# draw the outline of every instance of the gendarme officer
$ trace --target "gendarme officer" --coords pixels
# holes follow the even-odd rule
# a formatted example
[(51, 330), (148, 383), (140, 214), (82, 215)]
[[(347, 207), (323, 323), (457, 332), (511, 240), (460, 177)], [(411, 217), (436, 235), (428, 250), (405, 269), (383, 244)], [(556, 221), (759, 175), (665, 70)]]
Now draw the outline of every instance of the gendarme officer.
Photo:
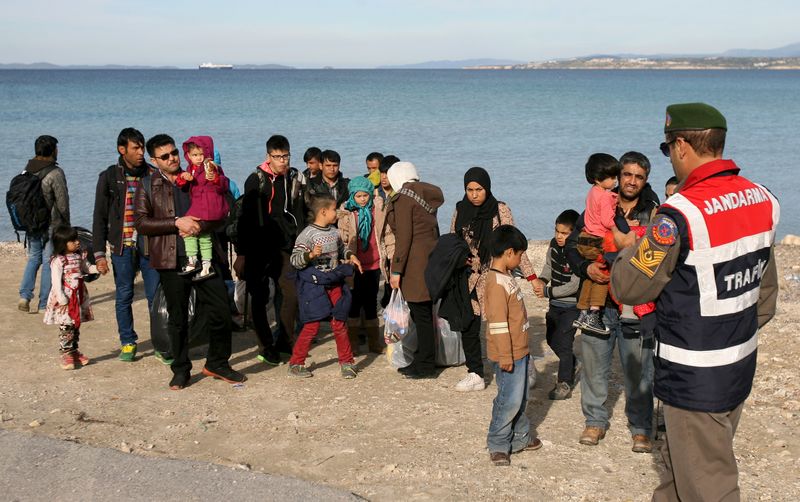
[(733, 439), (745, 400), (751, 390), (756, 364), (757, 330), (774, 316), (777, 296), (777, 272), (772, 249), (780, 212), (778, 201), (766, 188), (739, 175), (740, 168), (731, 160), (722, 160), (727, 124), (721, 112), (702, 102), (667, 106), (663, 153), (670, 158), (679, 185), (675, 194), (661, 207), (645, 235), (637, 243), (621, 251), (612, 268), (611, 281), (613, 295), (624, 304), (640, 304), (655, 300), (657, 315), (654, 394), (663, 401), (667, 435), (662, 451), (669, 478), (654, 491), (653, 500), (739, 500), (738, 473), (733, 450)]

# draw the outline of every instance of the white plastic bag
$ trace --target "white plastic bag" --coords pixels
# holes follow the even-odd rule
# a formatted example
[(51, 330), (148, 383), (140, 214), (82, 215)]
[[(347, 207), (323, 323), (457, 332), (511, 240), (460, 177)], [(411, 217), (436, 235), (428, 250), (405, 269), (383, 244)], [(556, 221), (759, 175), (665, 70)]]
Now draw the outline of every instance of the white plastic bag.
[(383, 314), (385, 323), (385, 340), (388, 345), (397, 342), (407, 335), (409, 330), (410, 318), (410, 310), (399, 288), (392, 291), (389, 303), (385, 309)]
[(436, 366), (458, 366), (465, 363), (465, 356), (462, 343), (461, 333), (452, 331), (447, 320), (436, 316), (436, 337), (437, 341), (436, 350)]
[(413, 362), (414, 356), (418, 346), (416, 331), (414, 324), (411, 322), (407, 329), (405, 336), (400, 340), (387, 346), (387, 356), (391, 365), (396, 368), (401, 368), (409, 366)]

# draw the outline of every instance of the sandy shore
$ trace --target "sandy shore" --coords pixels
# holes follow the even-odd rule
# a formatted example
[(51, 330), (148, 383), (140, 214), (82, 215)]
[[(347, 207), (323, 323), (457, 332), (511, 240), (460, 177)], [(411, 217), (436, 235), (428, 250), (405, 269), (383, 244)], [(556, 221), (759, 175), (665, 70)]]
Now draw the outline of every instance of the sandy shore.
[[(0, 423), (3, 428), (120, 450), (138, 455), (193, 459), (308, 479), (354, 492), (367, 499), (461, 500), (465, 499), (598, 500), (648, 500), (664, 469), (659, 454), (633, 454), (630, 449), (618, 362), (614, 367), (609, 400), (613, 408), (611, 430), (598, 447), (581, 446), (577, 441), (583, 426), (579, 387), (570, 400), (554, 402), (545, 397), (554, 384), (557, 360), (544, 341), (545, 302), (533, 297), (524, 285), (531, 322), (531, 351), (537, 358), (538, 381), (527, 411), (545, 448), (514, 456), (511, 468), (494, 468), (487, 460), (485, 437), (496, 387), (492, 384), (484, 392), (461, 394), (451, 389), (465, 373), (464, 367), (446, 369), (436, 381), (406, 381), (381, 357), (358, 357), (361, 375), (350, 382), (339, 377), (334, 342), (327, 330), (311, 353), (316, 372), (313, 379), (290, 379), (284, 365), (274, 369), (258, 362), (255, 334), (235, 332), (232, 365), (249, 376), (242, 389), (199, 376), (204, 348), (193, 349), (193, 385), (180, 393), (167, 390), (170, 371), (152, 356), (145, 300), (139, 283), (135, 305), (140, 359), (131, 365), (117, 361), (119, 345), (114, 318), (113, 281), (109, 275), (90, 285), (97, 320), (82, 326), (81, 349), (94, 363), (78, 371), (62, 371), (57, 364), (57, 328), (43, 325), (41, 316), (17, 312), (18, 286), (26, 258), (17, 243), (0, 245), (0, 267), (5, 272), (0, 299), (2, 351), (0, 355)], [(781, 287), (777, 317), (764, 328), (759, 339), (759, 364), (753, 391), (746, 404), (735, 443), (743, 494), (746, 500), (797, 500), (800, 496), (800, 440), (800, 384), (797, 377), (800, 276), (800, 246), (780, 246), (776, 249)], [(528, 250), (536, 268), (540, 269), (546, 245), (539, 241)]]

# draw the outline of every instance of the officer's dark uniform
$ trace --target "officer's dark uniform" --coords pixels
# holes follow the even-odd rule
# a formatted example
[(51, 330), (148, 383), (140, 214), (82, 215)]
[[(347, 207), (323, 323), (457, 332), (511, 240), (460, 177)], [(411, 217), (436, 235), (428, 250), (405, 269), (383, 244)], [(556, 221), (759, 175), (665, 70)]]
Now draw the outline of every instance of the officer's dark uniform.
[[(774, 315), (777, 295), (777, 273), (772, 248), (780, 212), (778, 201), (767, 189), (738, 175), (739, 169), (733, 161), (716, 159), (694, 168), (679, 187), (680, 191), (662, 205), (644, 237), (620, 253), (612, 269), (612, 293), (621, 301), (632, 305), (656, 300), (655, 395), (664, 402), (667, 437), (663, 453), (672, 478), (657, 488), (653, 500), (739, 500), (738, 476), (732, 443), (743, 404), (750, 391), (756, 366), (757, 330)], [(726, 129), (725, 118), (709, 105), (688, 104), (668, 106), (665, 132), (712, 129)]]

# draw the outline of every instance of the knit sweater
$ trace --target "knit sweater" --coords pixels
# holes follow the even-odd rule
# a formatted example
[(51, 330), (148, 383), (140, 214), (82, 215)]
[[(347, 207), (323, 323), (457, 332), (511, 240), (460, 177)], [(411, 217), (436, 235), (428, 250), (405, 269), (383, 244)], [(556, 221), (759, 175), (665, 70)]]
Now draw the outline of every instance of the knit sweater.
[(524, 357), (529, 354), (528, 337), (529, 324), (522, 293), (514, 278), (491, 268), (487, 274), (485, 294), (485, 315), (488, 327), (487, 342), (487, 359), (502, 364), (510, 364)]
[[(291, 264), (297, 269), (303, 269), (310, 265), (322, 271), (330, 271), (336, 268), (340, 263), (342, 258), (348, 260), (353, 253), (346, 248), (339, 234), (339, 230), (333, 225), (322, 227), (312, 223), (304, 229), (297, 238), (290, 258)], [(312, 260), (309, 256), (316, 245), (321, 245), (323, 252)]]
[(544, 296), (549, 299), (551, 305), (562, 307), (567, 307), (576, 305), (577, 301), (577, 295), (580, 285), (580, 279), (577, 275), (573, 274), (565, 254), (565, 248), (558, 245), (554, 239), (552, 239), (549, 246), (543, 268), (539, 277), (546, 285), (544, 289)]

